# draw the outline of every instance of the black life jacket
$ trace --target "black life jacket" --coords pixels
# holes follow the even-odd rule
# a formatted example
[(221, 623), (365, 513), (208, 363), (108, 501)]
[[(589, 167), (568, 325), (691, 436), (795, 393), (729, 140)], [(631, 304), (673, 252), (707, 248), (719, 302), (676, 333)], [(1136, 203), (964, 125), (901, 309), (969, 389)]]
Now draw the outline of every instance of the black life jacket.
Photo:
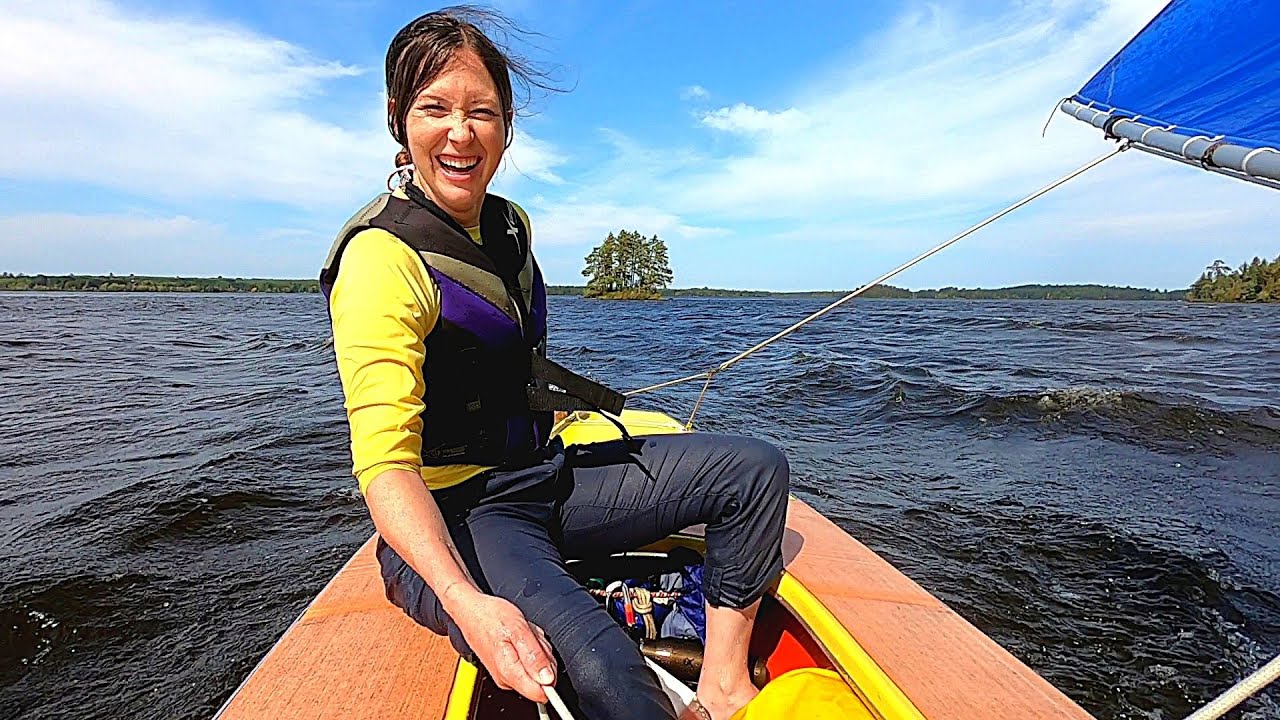
[(557, 365), (545, 357), (547, 320), (545, 284), (531, 250), (528, 230), (513, 204), (498, 196), (487, 194), (480, 213), (481, 246), (476, 244), (464, 228), (413, 185), (406, 187), (410, 200), (383, 193), (350, 219), (336, 238), (320, 276), (320, 287), (328, 300), (347, 242), (362, 230), (380, 227), (417, 251), (440, 292), (440, 318), (425, 340), (422, 464), (429, 466), (464, 464), (515, 467), (534, 461), (548, 443), (553, 410), (598, 409), (621, 413), (623, 396)]

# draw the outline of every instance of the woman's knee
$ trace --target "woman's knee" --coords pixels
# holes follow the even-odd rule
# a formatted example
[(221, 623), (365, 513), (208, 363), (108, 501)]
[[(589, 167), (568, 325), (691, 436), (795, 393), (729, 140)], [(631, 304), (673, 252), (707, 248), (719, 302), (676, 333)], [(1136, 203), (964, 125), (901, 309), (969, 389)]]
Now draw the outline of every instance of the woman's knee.
[(734, 441), (735, 457), (742, 468), (750, 471), (743, 474), (748, 478), (750, 487), (746, 488), (748, 499), (758, 499), (764, 497), (786, 497), (789, 490), (789, 463), (784, 451), (771, 443), (757, 438), (743, 437)]

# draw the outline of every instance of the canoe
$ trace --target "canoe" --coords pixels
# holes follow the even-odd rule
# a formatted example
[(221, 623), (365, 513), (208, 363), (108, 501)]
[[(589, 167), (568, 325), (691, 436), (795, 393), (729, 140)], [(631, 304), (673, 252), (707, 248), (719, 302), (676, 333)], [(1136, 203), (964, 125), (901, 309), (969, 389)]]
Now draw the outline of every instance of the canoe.
[[(793, 497), (789, 504), (784, 548), (785, 570), (762, 604), (749, 650), (775, 679), (796, 668), (814, 667), (834, 670), (856, 700), (862, 717), (883, 720), (1090, 718), (1079, 706), (932, 595), (802, 501)], [(280, 720), (515, 719), (539, 717), (536, 705), (495, 687), (482, 670), (460, 658), (446, 640), (417, 625), (385, 599), (371, 539), (361, 547), (282, 636), (215, 716), (219, 720), (274, 718)], [(580, 412), (559, 426), (566, 444), (596, 442), (619, 436), (607, 419)], [(659, 412), (627, 410), (620, 418), (633, 435), (684, 432), (682, 424)], [(701, 532), (693, 527), (647, 549), (659, 555), (676, 547), (701, 548)]]

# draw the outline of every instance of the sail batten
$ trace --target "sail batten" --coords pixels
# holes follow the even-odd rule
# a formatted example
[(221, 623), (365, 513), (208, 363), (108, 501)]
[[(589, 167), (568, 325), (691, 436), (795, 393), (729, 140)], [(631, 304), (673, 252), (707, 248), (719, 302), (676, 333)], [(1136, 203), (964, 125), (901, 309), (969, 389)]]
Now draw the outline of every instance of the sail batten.
[(1172, 0), (1154, 19), (1112, 58), (1076, 94), (1060, 103), (1060, 110), (1105, 131), (1108, 136), (1129, 141), (1136, 148), (1274, 187), (1280, 180), (1280, 0)]

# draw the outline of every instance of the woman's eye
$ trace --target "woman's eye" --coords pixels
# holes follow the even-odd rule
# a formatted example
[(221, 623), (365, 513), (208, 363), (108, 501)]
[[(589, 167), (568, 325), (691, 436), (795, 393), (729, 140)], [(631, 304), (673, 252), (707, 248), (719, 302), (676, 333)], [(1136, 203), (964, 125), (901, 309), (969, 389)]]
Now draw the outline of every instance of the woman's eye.
[(419, 110), (434, 115), (444, 115), (447, 111), (443, 106), (438, 104), (427, 104), (419, 106)]
[(471, 116), (481, 119), (492, 119), (497, 117), (497, 113), (490, 109), (486, 108), (478, 108), (471, 111)]

